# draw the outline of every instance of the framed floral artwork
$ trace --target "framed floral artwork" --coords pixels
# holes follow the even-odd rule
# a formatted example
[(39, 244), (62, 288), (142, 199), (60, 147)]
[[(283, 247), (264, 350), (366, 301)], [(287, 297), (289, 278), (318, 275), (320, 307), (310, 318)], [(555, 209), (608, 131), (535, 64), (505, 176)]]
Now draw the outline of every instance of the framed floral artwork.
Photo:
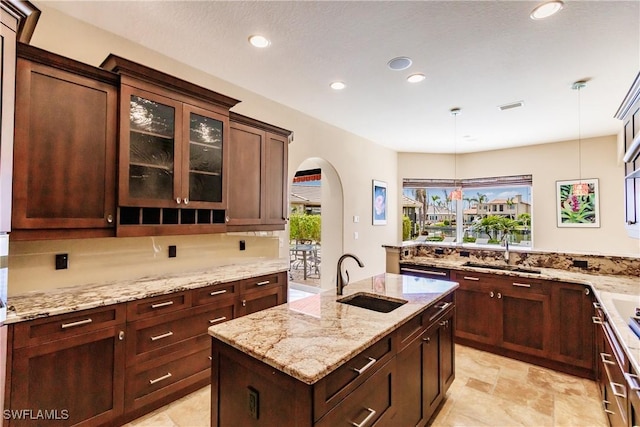
[[(599, 200), (598, 179), (584, 179), (578, 180), (556, 181), (556, 190), (557, 227), (587, 227), (596, 228), (600, 226), (599, 207)], [(586, 185), (584, 195), (576, 195), (574, 189), (574, 185), (582, 183)]]
[(386, 209), (387, 195), (387, 186), (386, 182), (378, 181), (373, 179), (372, 186), (372, 193), (373, 197), (372, 204), (372, 221), (373, 225), (387, 225), (387, 213)]

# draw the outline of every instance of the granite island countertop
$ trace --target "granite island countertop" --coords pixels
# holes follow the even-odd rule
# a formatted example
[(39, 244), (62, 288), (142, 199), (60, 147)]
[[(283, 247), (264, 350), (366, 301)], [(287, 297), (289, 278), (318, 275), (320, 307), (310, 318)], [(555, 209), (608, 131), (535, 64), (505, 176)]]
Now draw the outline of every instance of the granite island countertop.
[(223, 283), (286, 271), (289, 269), (289, 259), (270, 259), (219, 266), (203, 271), (174, 274), (155, 277), (149, 277), (106, 283), (90, 284), (45, 291), (35, 291), (9, 297), (7, 303), (7, 318), (3, 323), (8, 324), (108, 305), (120, 303)]
[[(387, 273), (352, 283), (345, 288), (343, 296), (337, 296), (334, 289), (235, 319), (209, 328), (209, 335), (307, 384), (314, 384), (365, 349), (397, 328), (413, 317), (439, 301), (459, 286), (454, 282)], [(382, 313), (341, 303), (336, 300), (361, 292), (372, 294), (388, 299), (402, 299), (409, 302), (388, 313)]]
[[(465, 266), (466, 260), (455, 259), (419, 257), (400, 260), (404, 264), (489, 273), (500, 275), (531, 278), (552, 281), (576, 283), (590, 286), (597, 300), (609, 319), (609, 323), (623, 346), (623, 348), (636, 372), (640, 372), (640, 339), (631, 329), (628, 324), (630, 313), (620, 313), (619, 309), (623, 305), (633, 305), (640, 308), (640, 278), (631, 276), (588, 274), (554, 268), (545, 268), (522, 266), (539, 270), (541, 274), (532, 274), (503, 270)], [(621, 301), (629, 304), (620, 304)]]

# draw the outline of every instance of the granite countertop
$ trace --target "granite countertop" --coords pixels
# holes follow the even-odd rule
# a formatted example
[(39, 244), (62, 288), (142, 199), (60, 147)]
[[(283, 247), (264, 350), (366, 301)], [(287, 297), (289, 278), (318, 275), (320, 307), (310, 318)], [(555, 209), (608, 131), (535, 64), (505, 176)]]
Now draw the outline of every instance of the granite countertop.
[(536, 268), (541, 274), (531, 274), (501, 270), (464, 266), (465, 260), (436, 259), (424, 257), (413, 257), (415, 258), (402, 260), (402, 264), (409, 264), (477, 272), (491, 273), (500, 275), (535, 278), (553, 281), (568, 282), (589, 285), (594, 292), (595, 297), (608, 317), (609, 323), (622, 345), (624, 350), (636, 372), (640, 372), (640, 339), (631, 329), (628, 324), (632, 307), (640, 307), (640, 278), (629, 276), (587, 274), (551, 268)]
[(90, 284), (41, 292), (36, 291), (9, 297), (7, 303), (7, 318), (4, 323), (7, 324), (103, 306), (120, 303), (223, 283), (285, 271), (289, 270), (289, 259), (270, 259), (215, 267), (205, 271), (167, 275), (160, 277), (149, 277), (108, 283)]
[(344, 297), (361, 292), (378, 295), (384, 298), (400, 298), (409, 302), (388, 313), (382, 313), (337, 302), (342, 296), (337, 296), (335, 289), (325, 291), (318, 294), (232, 320), (209, 328), (210, 335), (307, 384), (313, 384), (380, 339), (454, 290), (458, 285), (454, 282), (387, 273), (349, 284), (344, 290)]

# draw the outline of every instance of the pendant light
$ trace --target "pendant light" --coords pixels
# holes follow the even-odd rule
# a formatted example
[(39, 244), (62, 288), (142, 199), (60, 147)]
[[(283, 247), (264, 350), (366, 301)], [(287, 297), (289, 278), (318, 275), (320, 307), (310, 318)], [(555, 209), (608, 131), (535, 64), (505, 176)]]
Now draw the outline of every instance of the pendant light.
[(573, 83), (572, 88), (573, 90), (577, 90), (578, 94), (578, 152), (579, 174), (579, 178), (578, 183), (573, 185), (572, 190), (572, 194), (575, 196), (587, 196), (589, 193), (589, 184), (582, 182), (581, 151), (581, 102), (580, 93), (581, 89), (586, 88), (586, 81), (581, 80)]
[(450, 194), (450, 200), (462, 200), (462, 191), (461, 187), (457, 185), (457, 152), (456, 148), (457, 138), (457, 117), (462, 111), (458, 108), (451, 108), (450, 113), (454, 118), (454, 182), (455, 188)]

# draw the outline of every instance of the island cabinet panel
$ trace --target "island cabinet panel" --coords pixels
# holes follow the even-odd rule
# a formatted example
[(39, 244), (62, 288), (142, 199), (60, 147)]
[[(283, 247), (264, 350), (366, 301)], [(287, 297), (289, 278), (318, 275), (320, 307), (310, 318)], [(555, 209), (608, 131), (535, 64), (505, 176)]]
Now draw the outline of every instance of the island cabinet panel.
[(288, 145), (291, 132), (232, 112), (230, 116), (229, 161), (229, 195), (227, 215), (228, 219), (227, 224), (230, 231), (283, 229), (287, 216), (287, 198), (288, 178), (287, 173)]
[(553, 346), (552, 357), (556, 360), (584, 368), (590, 371), (594, 371), (594, 330), (592, 326), (593, 302), (593, 295), (589, 286), (569, 283), (555, 283), (550, 286), (552, 294), (553, 340)]
[[(85, 311), (80, 317), (69, 315), (38, 319), (31, 322), (12, 325), (14, 338), (31, 331), (35, 337), (14, 344), (11, 358), (12, 368), (9, 409), (17, 410), (26, 409), (53, 411), (53, 420), (39, 421), (38, 425), (65, 426), (92, 426), (107, 422), (122, 413), (124, 389), (124, 306), (120, 305), (116, 307), (115, 323), (111, 317), (112, 307)], [(9, 426), (33, 425), (33, 420), (16, 418), (9, 420)], [(106, 311), (108, 315), (102, 316)]]
[(113, 236), (116, 216), (115, 199), (117, 105), (117, 75), (25, 45), (19, 45), (16, 80), (16, 103), (12, 226), (17, 232), (11, 238), (23, 239)]
[(276, 274), (243, 280), (241, 284), (241, 292), (239, 296), (239, 301), (238, 316), (246, 315), (271, 307), (285, 303), (287, 300), (287, 276), (285, 272)]

